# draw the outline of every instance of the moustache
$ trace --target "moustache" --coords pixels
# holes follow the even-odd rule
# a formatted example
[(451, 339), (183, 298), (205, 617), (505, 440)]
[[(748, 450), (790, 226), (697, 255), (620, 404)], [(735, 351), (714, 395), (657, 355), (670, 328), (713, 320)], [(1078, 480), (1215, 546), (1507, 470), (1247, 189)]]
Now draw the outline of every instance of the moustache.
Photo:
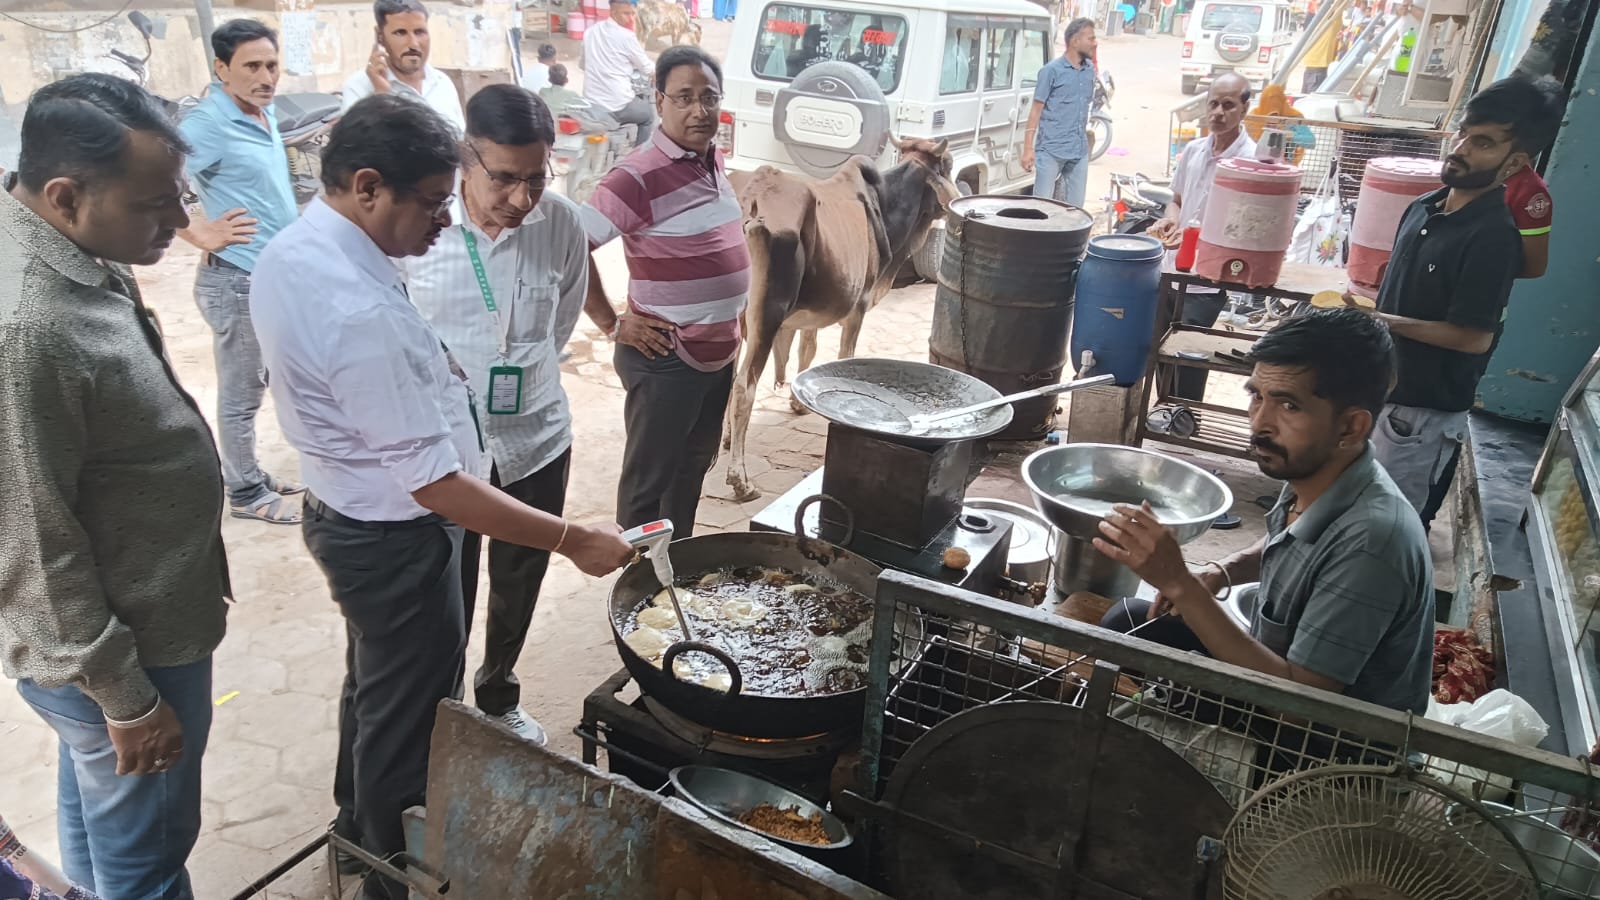
[(1445, 163), (1448, 164), (1453, 164), (1463, 169), (1468, 168), (1468, 163), (1464, 158), (1454, 155), (1446, 156)]
[(1269, 439), (1260, 437), (1253, 437), (1250, 442), (1251, 449), (1264, 452), (1283, 457), (1288, 455), (1286, 450)]

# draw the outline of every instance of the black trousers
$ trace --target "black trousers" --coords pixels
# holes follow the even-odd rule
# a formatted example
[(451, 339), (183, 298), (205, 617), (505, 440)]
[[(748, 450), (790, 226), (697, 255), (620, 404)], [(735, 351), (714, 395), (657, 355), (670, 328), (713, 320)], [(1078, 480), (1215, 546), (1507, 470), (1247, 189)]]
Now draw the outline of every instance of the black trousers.
[(734, 374), (732, 363), (713, 373), (696, 370), (674, 354), (651, 359), (629, 345), (617, 344), (613, 364), (625, 391), (625, 451), (618, 486), (617, 521), (625, 530), (662, 517), (673, 520), (676, 536), (691, 536), (704, 479), (717, 456), (723, 421)]
[[(551, 552), (490, 539), (488, 553), (489, 590), (484, 661), (474, 675), (474, 704), (488, 715), (501, 715), (520, 705), (520, 685), (513, 671), (525, 644), (540, 589), (550, 563)], [(519, 502), (560, 517), (563, 511), (571, 459), (570, 448), (539, 470), (510, 484), (501, 484), (497, 468), (491, 472), (491, 483)], [(463, 536), (461, 569), (465, 627), (469, 635), (473, 624), (483, 536), (468, 530)]]
[[(461, 528), (433, 514), (404, 522), (362, 522), (335, 512), (307, 492), (302, 530), (309, 552), (326, 576), (332, 596), (347, 621), (347, 669), (340, 700), (339, 750), (333, 791), (339, 810), (335, 830), (381, 858), (405, 850), (401, 814), (407, 807), (424, 803), (430, 741), (439, 700), (461, 697), (466, 643), (461, 595)], [(375, 875), (366, 881), (365, 896), (378, 898), (405, 898), (403, 888)]]

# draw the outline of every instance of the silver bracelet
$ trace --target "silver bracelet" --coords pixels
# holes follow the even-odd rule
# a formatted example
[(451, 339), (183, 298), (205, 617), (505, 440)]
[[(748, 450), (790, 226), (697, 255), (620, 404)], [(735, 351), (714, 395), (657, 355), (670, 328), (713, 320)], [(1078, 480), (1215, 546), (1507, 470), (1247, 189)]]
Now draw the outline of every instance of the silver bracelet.
[(1201, 564), (1202, 569), (1209, 566), (1214, 566), (1224, 578), (1225, 582), (1225, 587), (1222, 592), (1216, 595), (1218, 602), (1226, 601), (1230, 597), (1233, 586), (1230, 576), (1225, 566), (1221, 563), (1213, 560), (1214, 561), (1207, 561)]
[(107, 726), (124, 729), (140, 727), (154, 720), (161, 706), (162, 701), (158, 693), (154, 704), (147, 712), (133, 719), (125, 721), (115, 720), (108, 716), (104, 716)]

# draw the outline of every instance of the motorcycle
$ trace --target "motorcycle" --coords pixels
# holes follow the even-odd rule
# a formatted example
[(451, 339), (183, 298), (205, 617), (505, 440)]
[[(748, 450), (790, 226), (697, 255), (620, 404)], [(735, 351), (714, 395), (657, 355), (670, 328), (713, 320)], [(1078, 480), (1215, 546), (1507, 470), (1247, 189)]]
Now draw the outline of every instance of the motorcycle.
[(1111, 99), (1115, 91), (1115, 83), (1110, 72), (1096, 70), (1096, 84), (1091, 103), (1090, 117), (1087, 127), (1088, 142), (1090, 150), (1089, 161), (1097, 160), (1110, 149), (1112, 137), (1112, 120), (1108, 111)]
[[(314, 198), (320, 189), (321, 152), (333, 125), (339, 119), (342, 103), (339, 95), (327, 93), (277, 94), (273, 105), (276, 122), (289, 164), (289, 172), (297, 205), (302, 208)], [(139, 10), (128, 12), (128, 19), (139, 33), (144, 44), (144, 53), (142, 57), (113, 48), (106, 53), (107, 57), (129, 70), (134, 81), (144, 88), (148, 81), (148, 62), (153, 53), (151, 41), (154, 29), (152, 21)], [(175, 101), (153, 94), (174, 121), (180, 121), (202, 98), (191, 94)]]
[(580, 204), (589, 199), (601, 180), (616, 162), (632, 150), (637, 140), (637, 125), (617, 123), (607, 112), (585, 102), (568, 106), (557, 115), (557, 136), (552, 150), (553, 168), (568, 199)]
[[(614, 164), (633, 150), (638, 142), (638, 125), (619, 123), (610, 113), (585, 99), (579, 99), (551, 112), (557, 117), (557, 135), (552, 150), (553, 170), (560, 180), (562, 193), (575, 203), (585, 203)], [(635, 73), (633, 84), (636, 98), (647, 98), (652, 87), (644, 73)]]
[(1173, 193), (1170, 187), (1158, 184), (1142, 173), (1131, 174), (1113, 173), (1111, 177), (1110, 190), (1106, 198), (1107, 231), (1120, 234), (1141, 234), (1162, 217), (1173, 200)]

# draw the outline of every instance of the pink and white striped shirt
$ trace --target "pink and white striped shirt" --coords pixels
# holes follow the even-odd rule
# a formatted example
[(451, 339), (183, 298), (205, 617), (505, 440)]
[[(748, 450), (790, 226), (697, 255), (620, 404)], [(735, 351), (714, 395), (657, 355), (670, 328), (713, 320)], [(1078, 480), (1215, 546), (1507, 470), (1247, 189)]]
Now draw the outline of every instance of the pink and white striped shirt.
[(737, 194), (727, 178), (720, 150), (713, 147), (709, 159), (679, 146), (657, 128), (650, 143), (633, 151), (606, 175), (580, 214), (592, 250), (621, 235), (630, 274), (629, 304), (633, 311), (675, 323), (674, 346), (685, 363), (701, 371), (717, 371), (734, 361), (741, 337), (740, 320), (748, 299), (751, 266)]

